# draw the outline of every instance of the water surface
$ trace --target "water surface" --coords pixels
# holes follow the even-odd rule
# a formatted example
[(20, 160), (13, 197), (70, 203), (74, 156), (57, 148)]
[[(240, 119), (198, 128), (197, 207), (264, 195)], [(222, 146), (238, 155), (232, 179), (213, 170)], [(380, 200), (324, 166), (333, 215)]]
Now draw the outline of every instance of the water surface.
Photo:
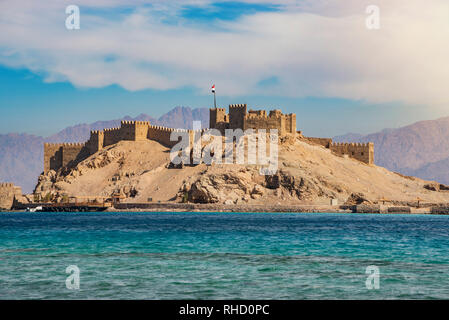
[[(417, 215), (308, 214), (186, 213), (0, 213), (0, 299), (271, 299), (449, 299), (449, 216)], [(66, 269), (70, 265), (77, 265), (80, 270), (80, 290), (70, 290), (65, 287)], [(366, 267), (372, 265), (380, 268), (380, 289), (371, 291), (366, 288)]]

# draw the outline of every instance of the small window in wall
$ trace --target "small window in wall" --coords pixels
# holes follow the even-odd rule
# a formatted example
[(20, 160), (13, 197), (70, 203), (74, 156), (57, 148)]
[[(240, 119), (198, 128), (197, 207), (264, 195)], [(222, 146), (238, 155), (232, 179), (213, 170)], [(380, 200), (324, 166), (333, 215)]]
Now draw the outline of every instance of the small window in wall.
[(361, 156), (364, 156), (364, 152), (361, 152)]
[(352, 155), (354, 155), (354, 152), (352, 152)]

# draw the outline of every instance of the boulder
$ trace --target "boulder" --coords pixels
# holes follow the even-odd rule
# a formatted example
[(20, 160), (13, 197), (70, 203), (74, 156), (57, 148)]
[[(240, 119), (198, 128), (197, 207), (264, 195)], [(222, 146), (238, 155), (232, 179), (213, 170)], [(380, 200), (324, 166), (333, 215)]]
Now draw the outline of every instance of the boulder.
[(367, 199), (363, 193), (352, 193), (348, 198), (344, 204), (345, 205), (353, 205), (366, 204), (370, 204), (371, 202)]

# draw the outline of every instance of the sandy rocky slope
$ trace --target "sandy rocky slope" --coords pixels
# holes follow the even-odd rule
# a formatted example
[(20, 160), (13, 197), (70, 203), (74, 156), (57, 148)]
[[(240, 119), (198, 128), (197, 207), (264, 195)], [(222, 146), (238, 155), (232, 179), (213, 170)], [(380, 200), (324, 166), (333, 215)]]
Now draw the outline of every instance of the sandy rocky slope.
[(379, 199), (387, 198), (399, 203), (415, 201), (418, 197), (427, 202), (436, 203), (449, 203), (449, 188), (438, 183), (401, 175), (378, 166), (365, 164), (356, 160), (335, 155), (329, 150), (320, 146), (310, 144), (298, 138), (284, 138), (279, 147), (279, 166), (276, 175), (265, 176), (259, 174), (259, 165), (215, 164), (209, 166), (202, 164), (194, 166), (186, 165), (181, 168), (174, 168), (170, 165), (169, 149), (154, 141), (123, 141), (99, 151), (71, 169), (52, 171), (40, 176), (34, 193), (61, 201), (68, 196), (90, 196), (107, 197), (116, 192), (120, 192), (128, 197), (125, 202), (141, 203), (139, 202), (158, 201), (230, 204), (329, 204), (331, 198), (338, 199), (338, 204), (377, 203)]

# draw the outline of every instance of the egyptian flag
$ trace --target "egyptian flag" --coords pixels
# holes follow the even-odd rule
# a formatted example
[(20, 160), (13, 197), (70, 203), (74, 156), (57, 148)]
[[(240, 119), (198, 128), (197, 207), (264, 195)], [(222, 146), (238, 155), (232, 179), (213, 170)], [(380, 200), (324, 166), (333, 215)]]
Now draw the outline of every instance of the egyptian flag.
[(211, 89), (213, 94), (214, 92), (215, 94), (215, 85), (213, 85)]

